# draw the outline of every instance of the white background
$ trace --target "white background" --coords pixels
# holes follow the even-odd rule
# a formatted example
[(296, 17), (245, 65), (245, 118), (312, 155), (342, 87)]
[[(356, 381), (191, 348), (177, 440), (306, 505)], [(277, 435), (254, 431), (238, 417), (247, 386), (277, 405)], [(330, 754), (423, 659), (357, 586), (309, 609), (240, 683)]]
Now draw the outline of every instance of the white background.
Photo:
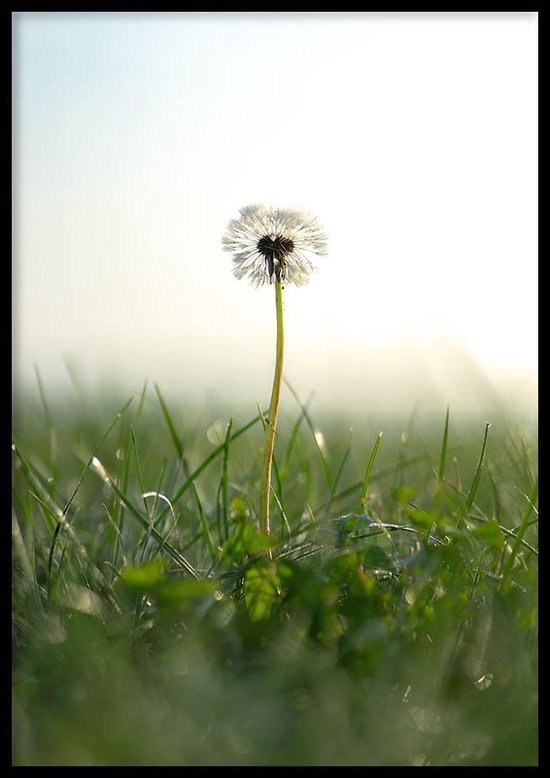
[(13, 14), (14, 246), (14, 376), (17, 387), (33, 382), (35, 365), (49, 387), (63, 387), (71, 363), (87, 382), (136, 390), (148, 378), (167, 391), (267, 402), (271, 385), (275, 321), (272, 287), (256, 289), (231, 275), (231, 256), (220, 249), (223, 232), (240, 207), (254, 202), (307, 208), (319, 218), (329, 238), (329, 254), (307, 287), (286, 289), (287, 376), (303, 396), (314, 390), (321, 405), (409, 405), (416, 402), (467, 403), (492, 395), (519, 405), (534, 404), (537, 349), (537, 13), (29, 13)]

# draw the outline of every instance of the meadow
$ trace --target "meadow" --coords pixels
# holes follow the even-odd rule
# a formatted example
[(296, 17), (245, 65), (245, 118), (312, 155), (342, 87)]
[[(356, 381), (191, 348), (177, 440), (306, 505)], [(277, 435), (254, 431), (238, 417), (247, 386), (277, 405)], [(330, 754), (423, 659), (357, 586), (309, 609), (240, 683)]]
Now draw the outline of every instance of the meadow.
[(440, 408), (420, 413), (366, 414), (350, 427), (335, 413), (320, 413), (285, 386), (275, 450), (270, 537), (258, 532), (258, 499), (264, 435), (262, 409), (207, 407), (165, 396), (161, 387), (146, 384), (132, 399), (99, 393), (55, 399), (39, 383), (36, 392), (15, 399), (13, 421), (13, 569), (12, 607), (13, 699), (12, 762), (24, 765), (535, 765), (538, 757), (537, 478), (537, 428), (513, 411), (496, 410), (489, 418)]

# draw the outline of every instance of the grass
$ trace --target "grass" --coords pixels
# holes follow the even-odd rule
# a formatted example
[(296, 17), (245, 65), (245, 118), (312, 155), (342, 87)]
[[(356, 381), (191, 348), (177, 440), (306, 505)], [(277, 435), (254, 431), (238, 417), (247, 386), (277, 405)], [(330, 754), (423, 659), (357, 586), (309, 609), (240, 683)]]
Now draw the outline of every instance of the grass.
[(167, 401), (159, 387), (145, 387), (138, 397), (115, 406), (113, 397), (52, 404), (39, 384), (39, 402), (25, 398), (14, 410), (13, 525), (13, 764), (18, 765), (526, 765), (537, 764), (537, 518), (536, 435), (529, 427), (499, 414), (490, 422), (442, 413), (423, 419), (359, 419), (353, 433), (335, 416), (317, 416), (291, 391), (286, 393), (276, 440), (270, 538), (258, 533), (258, 503), (264, 439), (260, 412), (240, 419)]

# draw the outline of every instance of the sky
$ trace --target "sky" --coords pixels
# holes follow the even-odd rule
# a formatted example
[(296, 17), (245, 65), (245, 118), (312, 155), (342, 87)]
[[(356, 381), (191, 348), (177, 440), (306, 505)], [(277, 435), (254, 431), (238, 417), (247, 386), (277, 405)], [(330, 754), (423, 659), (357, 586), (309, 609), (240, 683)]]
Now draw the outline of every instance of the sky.
[(64, 388), (77, 373), (86, 384), (137, 392), (146, 379), (171, 393), (264, 403), (269, 399), (274, 359), (275, 315), (273, 286), (257, 289), (231, 275), (231, 256), (220, 248), (222, 235), (241, 207), (252, 203), (305, 208), (319, 219), (329, 239), (329, 253), (305, 288), (285, 288), (286, 346), (285, 375), (303, 398), (312, 393), (325, 406), (472, 403), (482, 395), (531, 406), (537, 401), (538, 23), (537, 13), (295, 13), (237, 12), (131, 13), (18, 12), (13, 14), (13, 372), (15, 389), (36, 385), (36, 369), (52, 391)]

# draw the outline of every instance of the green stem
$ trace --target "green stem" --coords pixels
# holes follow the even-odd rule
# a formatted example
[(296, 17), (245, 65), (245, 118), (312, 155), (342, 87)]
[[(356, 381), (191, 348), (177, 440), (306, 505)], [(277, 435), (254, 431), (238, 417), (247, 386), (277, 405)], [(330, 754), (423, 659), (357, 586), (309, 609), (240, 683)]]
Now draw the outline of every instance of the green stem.
[(266, 441), (261, 486), (259, 524), (261, 534), (270, 534), (270, 509), (271, 472), (279, 408), (283, 365), (284, 343), (284, 334), (282, 289), (281, 282), (276, 280), (275, 285), (277, 328), (276, 359), (269, 413), (265, 429)]

